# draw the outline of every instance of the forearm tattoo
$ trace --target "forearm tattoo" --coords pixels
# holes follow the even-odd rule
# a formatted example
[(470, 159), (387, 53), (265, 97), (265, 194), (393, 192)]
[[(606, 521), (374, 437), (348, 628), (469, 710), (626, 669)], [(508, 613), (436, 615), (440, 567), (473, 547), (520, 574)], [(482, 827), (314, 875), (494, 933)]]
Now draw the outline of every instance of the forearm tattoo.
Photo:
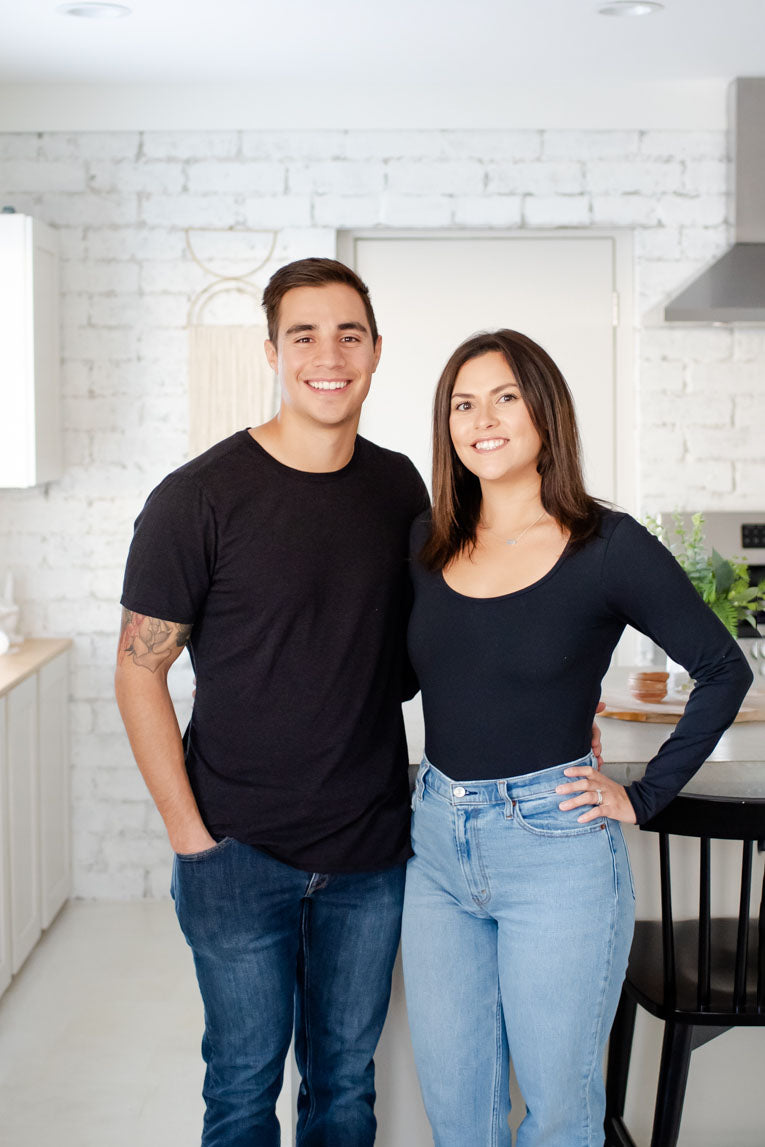
[(155, 673), (165, 662), (173, 659), (175, 651), (188, 643), (193, 627), (189, 625), (169, 622), (130, 611), (123, 607), (118, 653), (118, 663), (122, 664), (129, 658), (138, 666), (144, 667)]

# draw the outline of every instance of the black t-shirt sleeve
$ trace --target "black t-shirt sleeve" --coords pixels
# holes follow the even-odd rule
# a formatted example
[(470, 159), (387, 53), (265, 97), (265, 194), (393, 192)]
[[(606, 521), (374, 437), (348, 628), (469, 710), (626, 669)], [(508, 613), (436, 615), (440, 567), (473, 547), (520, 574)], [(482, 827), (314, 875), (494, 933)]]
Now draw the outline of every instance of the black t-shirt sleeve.
[(627, 789), (640, 825), (668, 805), (706, 759), (727, 727), (731, 724), (753, 679), (745, 658), (726, 628), (702, 599), (670, 551), (635, 520), (625, 515), (616, 525), (607, 546), (602, 567), (603, 584), (607, 602), (616, 615), (650, 637), (689, 672), (696, 683), (675, 730), (648, 764), (644, 777)]
[(132, 611), (182, 624), (194, 624), (207, 595), (215, 564), (216, 532), (213, 510), (202, 488), (194, 479), (174, 474), (165, 479), (150, 495), (135, 524), (135, 530), (126, 566), (121, 604)]

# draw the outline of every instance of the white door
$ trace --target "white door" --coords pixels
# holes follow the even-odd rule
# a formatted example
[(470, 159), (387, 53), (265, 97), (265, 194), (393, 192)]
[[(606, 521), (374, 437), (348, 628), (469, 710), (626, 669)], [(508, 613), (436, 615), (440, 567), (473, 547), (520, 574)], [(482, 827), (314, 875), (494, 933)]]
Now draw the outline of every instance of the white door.
[(7, 695), (7, 735), (9, 798), (12, 969), (16, 973), (39, 938), (41, 931), (39, 858), (39, 802), (37, 740), (37, 677), (33, 675), (22, 682)]
[[(584, 447), (586, 479), (591, 494), (629, 506), (634, 501), (629, 457), (632, 447), (632, 385), (627, 371), (617, 387), (617, 288), (626, 292), (629, 284), (617, 284), (617, 267), (625, 256), (624, 236), (589, 234), (442, 234), (412, 237), (379, 233), (341, 235), (339, 245), (340, 257), (354, 266), (369, 286), (383, 342), (382, 359), (362, 415), (361, 434), (409, 455), (429, 482), (431, 409), (436, 382), (447, 358), (462, 340), (479, 330), (506, 327), (523, 332), (538, 341), (559, 364), (574, 394)], [(621, 421), (625, 434), (617, 433)]]
[(10, 901), (9, 847), (8, 834), (9, 828), (8, 805), (8, 767), (6, 747), (6, 699), (0, 696), (0, 995), (11, 981)]
[(39, 703), (40, 832), (41, 852), (41, 888), (42, 928), (48, 928), (70, 893), (70, 795), (69, 774), (67, 654), (63, 653), (42, 667), (38, 673)]

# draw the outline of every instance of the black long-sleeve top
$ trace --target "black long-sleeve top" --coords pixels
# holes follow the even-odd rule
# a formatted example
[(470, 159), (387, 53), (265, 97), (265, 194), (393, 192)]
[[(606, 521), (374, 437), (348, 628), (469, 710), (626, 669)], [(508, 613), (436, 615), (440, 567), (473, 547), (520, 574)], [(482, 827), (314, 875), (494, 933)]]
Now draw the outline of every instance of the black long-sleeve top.
[(670, 802), (702, 764), (733, 719), (752, 680), (751, 670), (733, 638), (699, 595), (671, 552), (628, 514), (603, 509), (598, 534), (578, 549), (567, 548), (551, 570), (538, 581), (516, 592), (489, 598), (471, 598), (448, 587), (441, 572), (428, 572), (417, 559), (430, 528), (426, 517), (418, 520), (412, 530), (412, 569), (415, 597), (409, 628), (409, 654), (422, 691), (428, 760), (454, 780), (496, 779), (522, 775), (585, 756), (590, 748), (592, 720), (612, 653), (627, 623), (646, 634), (689, 671), (696, 684), (676, 728), (648, 764), (644, 777), (627, 788), (639, 823), (644, 823)]

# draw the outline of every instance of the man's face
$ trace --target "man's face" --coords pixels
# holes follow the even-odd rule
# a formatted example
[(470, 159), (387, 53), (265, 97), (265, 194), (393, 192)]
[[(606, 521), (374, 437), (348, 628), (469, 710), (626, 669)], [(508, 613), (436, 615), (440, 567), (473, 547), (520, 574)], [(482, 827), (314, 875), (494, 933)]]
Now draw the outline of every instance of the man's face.
[(325, 285), (298, 287), (288, 291), (281, 300), (276, 346), (269, 339), (265, 345), (267, 359), (277, 375), (282, 393), (282, 407), (300, 418), (326, 426), (337, 425), (357, 420), (380, 357), (381, 339), (373, 343), (363, 302), (357, 291), (345, 284), (330, 283)]

